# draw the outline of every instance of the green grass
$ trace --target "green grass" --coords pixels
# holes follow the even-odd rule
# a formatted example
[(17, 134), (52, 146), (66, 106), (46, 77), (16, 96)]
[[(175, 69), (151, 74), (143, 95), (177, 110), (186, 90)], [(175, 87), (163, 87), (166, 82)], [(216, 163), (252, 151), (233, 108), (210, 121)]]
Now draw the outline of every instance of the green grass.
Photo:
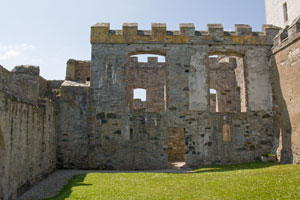
[(90, 173), (75, 177), (65, 186), (59, 195), (51, 200), (70, 199), (81, 199), (94, 200), (98, 199), (111, 200), (142, 199), (140, 200), (153, 199), (201, 199), (208, 200), (219, 199), (223, 200), (244, 199), (260, 199), (264, 200), (275, 199), (300, 199), (300, 166), (292, 165), (281, 165), (273, 163), (245, 163), (247, 164), (216, 166), (208, 166), (195, 170), (196, 173), (183, 174), (165, 173), (148, 173), (144, 172), (138, 173)]

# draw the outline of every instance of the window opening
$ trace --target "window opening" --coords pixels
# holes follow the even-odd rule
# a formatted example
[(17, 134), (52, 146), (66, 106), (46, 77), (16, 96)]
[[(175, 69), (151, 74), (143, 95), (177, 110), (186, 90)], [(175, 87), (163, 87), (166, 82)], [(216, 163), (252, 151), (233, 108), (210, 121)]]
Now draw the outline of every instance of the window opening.
[(167, 73), (165, 60), (165, 56), (148, 54), (140, 54), (138, 55), (134, 55), (130, 57), (130, 63), (127, 69), (126, 84), (126, 92), (128, 99), (129, 105), (131, 109), (136, 110), (148, 112), (163, 112), (166, 110), (167, 98)]
[(141, 88), (137, 88), (133, 90), (134, 92), (134, 99), (140, 99), (140, 100), (145, 102), (147, 98), (147, 94), (145, 93), (147, 93), (146, 89)]
[(209, 103), (211, 112), (246, 112), (246, 85), (245, 76), (244, 61), (242, 57), (223, 55), (212, 55), (208, 57), (209, 73), (209, 88), (210, 86), (209, 95)]
[(286, 1), (283, 5), (283, 12), (284, 18), (284, 22), (287, 22), (288, 20), (288, 15), (287, 4)]
[(217, 91), (214, 89), (210, 89), (210, 111), (213, 112), (218, 112), (217, 103)]
[(130, 134), (129, 137), (131, 141), (133, 138), (133, 130), (134, 129), (130, 128)]

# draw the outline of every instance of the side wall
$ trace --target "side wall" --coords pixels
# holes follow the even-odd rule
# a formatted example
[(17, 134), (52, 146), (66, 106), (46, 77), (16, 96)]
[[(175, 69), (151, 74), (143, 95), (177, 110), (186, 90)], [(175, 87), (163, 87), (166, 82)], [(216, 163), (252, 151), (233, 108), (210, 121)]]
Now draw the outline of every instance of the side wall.
[(280, 42), (280, 34), (276, 37), (277, 45), (273, 47), (274, 54), (273, 69), (275, 109), (276, 113), (275, 124), (275, 134), (277, 138), (278, 150), (278, 156), (280, 161), (284, 162), (300, 164), (300, 126), (299, 122), (300, 118), (300, 90), (299, 92), (300, 85), (299, 81), (300, 73), (300, 25), (300, 20), (297, 29), (297, 24), (293, 24), (288, 31), (288, 38)]
[[(47, 99), (36, 102), (38, 98), (39, 89), (39, 78), (38, 73), (33, 75), (27, 67), (19, 67), (19, 74), (8, 71), (1, 67), (0, 70), (0, 99), (0, 199), (15, 199), (27, 190), (34, 184), (44, 178), (55, 169), (56, 159), (56, 142), (54, 105)], [(20, 81), (26, 82), (28, 85), (18, 85), (21, 96), (12, 96), (13, 91), (7, 89), (4, 84), (17, 83)], [(29, 85), (36, 89), (36, 92), (30, 94), (30, 89)], [(22, 89), (29, 92), (22, 95)], [(39, 69), (34, 67), (30, 69)]]

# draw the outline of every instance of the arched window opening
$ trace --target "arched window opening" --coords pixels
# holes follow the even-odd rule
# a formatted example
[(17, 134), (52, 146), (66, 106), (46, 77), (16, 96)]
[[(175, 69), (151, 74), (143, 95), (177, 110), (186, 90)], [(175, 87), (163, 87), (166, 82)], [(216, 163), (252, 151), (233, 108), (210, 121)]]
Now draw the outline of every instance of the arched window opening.
[(208, 57), (209, 62), (209, 85), (211, 89), (210, 92), (210, 112), (246, 112), (247, 103), (246, 98), (246, 88), (245, 73), (244, 62), (243, 58), (235, 55), (233, 56), (215, 54)]
[(134, 98), (135, 99), (139, 99), (144, 102), (146, 101), (147, 97), (147, 90), (142, 88), (137, 88), (133, 90)]
[(167, 80), (166, 61), (165, 56), (150, 54), (140, 54), (136, 55), (130, 55), (129, 65), (127, 69), (126, 86), (126, 90), (129, 104), (132, 110), (136, 110), (138, 109), (147, 112), (164, 112), (166, 108), (167, 100)]
[(146, 103), (147, 97), (147, 90), (145, 89), (139, 88), (137, 88), (133, 90), (133, 109), (146, 109), (147, 105), (147, 101)]

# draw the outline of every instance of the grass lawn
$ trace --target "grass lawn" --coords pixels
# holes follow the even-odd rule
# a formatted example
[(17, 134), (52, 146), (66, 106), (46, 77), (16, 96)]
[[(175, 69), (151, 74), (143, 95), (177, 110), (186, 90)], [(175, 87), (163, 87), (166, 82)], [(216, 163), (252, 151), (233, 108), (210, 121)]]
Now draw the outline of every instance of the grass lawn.
[(148, 199), (203, 199), (208, 200), (219, 199), (223, 200), (244, 199), (260, 199), (264, 200), (275, 199), (300, 199), (300, 166), (290, 165), (281, 165), (273, 163), (247, 163), (247, 164), (216, 166), (208, 166), (195, 170), (196, 173), (174, 174), (176, 173), (149, 173), (145, 172), (129, 173), (90, 173), (75, 177), (65, 186), (59, 195), (51, 200), (68, 199), (81, 199), (94, 200), (99, 199), (110, 200), (139, 199), (143, 200)]

